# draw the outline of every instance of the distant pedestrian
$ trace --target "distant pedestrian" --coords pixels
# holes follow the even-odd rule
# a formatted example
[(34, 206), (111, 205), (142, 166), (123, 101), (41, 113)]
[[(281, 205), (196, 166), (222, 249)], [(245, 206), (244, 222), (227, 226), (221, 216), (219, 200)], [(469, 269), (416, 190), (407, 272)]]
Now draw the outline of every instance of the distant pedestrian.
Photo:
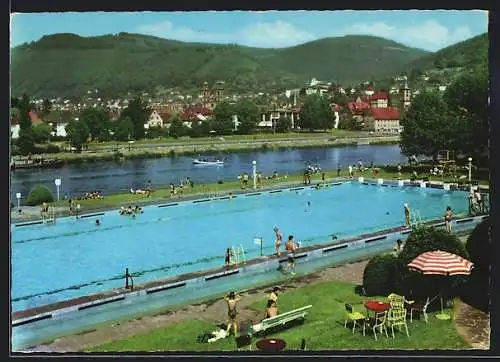
[(340, 177), (341, 169), (341, 165), (338, 165), (337, 168), (337, 177)]
[(325, 172), (322, 172), (321, 177), (322, 182), (325, 182)]
[(275, 234), (275, 252), (277, 256), (281, 256), (280, 247), (282, 243), (282, 235), (278, 227), (276, 225), (273, 230)]
[(358, 162), (358, 170), (359, 172), (363, 172), (363, 164), (361, 158)]
[(351, 165), (348, 166), (349, 176), (351, 178), (353, 178), (353, 166)]
[(398, 178), (401, 178), (402, 174), (401, 172), (402, 168), (400, 164), (398, 162), (397, 168), (398, 174)]
[(230, 266), (231, 262), (232, 252), (230, 248), (227, 248), (225, 256), (225, 265), (226, 267)]

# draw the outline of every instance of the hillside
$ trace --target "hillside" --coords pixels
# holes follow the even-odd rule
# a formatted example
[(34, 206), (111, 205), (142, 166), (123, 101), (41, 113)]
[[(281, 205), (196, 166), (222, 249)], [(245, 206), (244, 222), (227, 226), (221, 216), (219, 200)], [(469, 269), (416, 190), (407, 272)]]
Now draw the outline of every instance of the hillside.
[(404, 68), (409, 71), (413, 69), (426, 70), (452, 68), (456, 68), (487, 67), (488, 61), (488, 47), (489, 49), (488, 33), (483, 34), (442, 49), (434, 53), (429, 54), (409, 63)]
[(359, 82), (390, 74), (427, 53), (423, 50), (410, 48), (390, 40), (367, 36), (349, 36), (323, 39), (288, 48), (272, 49), (253, 48), (234, 45), (222, 45), (180, 42), (136, 34), (122, 33), (96, 37), (83, 37), (73, 34), (60, 34), (45, 36), (38, 41), (18, 46), (11, 50), (11, 84), (13, 96), (25, 92), (37, 96), (70, 96), (83, 94), (86, 90), (96, 88), (110, 95), (120, 94), (136, 90), (151, 90), (158, 86), (191, 88), (200, 86), (205, 80), (212, 84), (217, 79), (225, 80), (228, 88), (258, 90), (300, 86), (312, 77), (344, 83)]

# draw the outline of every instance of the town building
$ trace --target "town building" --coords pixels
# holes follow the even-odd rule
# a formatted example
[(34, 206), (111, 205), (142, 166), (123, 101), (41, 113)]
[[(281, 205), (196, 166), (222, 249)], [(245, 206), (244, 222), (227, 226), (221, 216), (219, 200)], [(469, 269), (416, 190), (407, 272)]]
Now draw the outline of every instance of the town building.
[(365, 126), (369, 131), (373, 131), (377, 133), (398, 133), (402, 131), (402, 128), (400, 124), (400, 113), (399, 109), (392, 107), (385, 108), (374, 108), (370, 109), (369, 116), (364, 118)]
[(411, 91), (409, 87), (408, 86), (407, 80), (405, 78), (405, 82), (403, 87), (401, 91), (402, 95), (402, 102), (403, 110), (407, 110), (410, 107), (411, 103)]
[(209, 88), (208, 82), (205, 81), (201, 90), (200, 97), (199, 96), (201, 103), (202, 107), (207, 109), (212, 110), (223, 100), (224, 88), (224, 81), (217, 81), (211, 91)]

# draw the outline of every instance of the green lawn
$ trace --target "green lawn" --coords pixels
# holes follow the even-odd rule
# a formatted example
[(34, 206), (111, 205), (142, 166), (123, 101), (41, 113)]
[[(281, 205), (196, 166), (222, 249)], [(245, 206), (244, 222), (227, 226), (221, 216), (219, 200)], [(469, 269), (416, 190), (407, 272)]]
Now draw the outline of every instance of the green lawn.
[[(133, 144), (139, 146), (144, 144), (171, 143), (191, 143), (195, 144), (204, 143), (210, 143), (216, 141), (220, 142), (219, 138), (223, 137), (225, 141), (233, 141), (272, 140), (285, 140), (299, 138), (333, 137), (341, 137), (345, 138), (360, 137), (364, 137), (368, 136), (368, 132), (339, 130), (329, 130), (327, 133), (323, 132), (300, 132), (278, 133), (274, 134), (270, 133), (265, 133), (249, 135), (230, 135), (207, 137), (192, 138), (188, 137), (183, 137), (176, 139), (169, 137), (165, 137), (154, 139), (146, 139), (135, 141)], [(118, 144), (121, 147), (128, 146), (128, 141), (123, 141), (119, 142), (113, 141), (108, 142), (92, 142), (88, 145), (90, 150), (99, 148), (105, 146), (114, 146)]]
[[(354, 293), (354, 285), (340, 282), (330, 282), (319, 284), (315, 284), (282, 293), (279, 298), (278, 305), (282, 313), (310, 304), (314, 305), (303, 323), (270, 333), (267, 337), (282, 338), (287, 342), (287, 350), (298, 349), (302, 338), (306, 338), (308, 350), (404, 349), (461, 349), (470, 347), (457, 332), (452, 320), (444, 321), (436, 319), (433, 313), (429, 313), (429, 324), (422, 321), (408, 322), (410, 338), (396, 330), (396, 339), (392, 338), (389, 329), (389, 338), (380, 335), (376, 342), (370, 330), (364, 337), (358, 328), (353, 336), (350, 329), (344, 328), (345, 312), (344, 306), (346, 302), (353, 304), (355, 311), (366, 313), (362, 302), (367, 299), (385, 300), (386, 298), (360, 297)], [(190, 320), (171, 326), (157, 329), (151, 332), (137, 335), (127, 339), (104, 344), (93, 348), (88, 351), (124, 352), (129, 351), (232, 351), (236, 350), (234, 338), (230, 337), (213, 343), (201, 344), (196, 342), (196, 337), (203, 332), (211, 332), (217, 328), (214, 324), (203, 320)], [(248, 307), (263, 314), (266, 297)], [(255, 342), (263, 336), (253, 337), (253, 349), (255, 349)], [(447, 312), (453, 313), (452, 309)]]

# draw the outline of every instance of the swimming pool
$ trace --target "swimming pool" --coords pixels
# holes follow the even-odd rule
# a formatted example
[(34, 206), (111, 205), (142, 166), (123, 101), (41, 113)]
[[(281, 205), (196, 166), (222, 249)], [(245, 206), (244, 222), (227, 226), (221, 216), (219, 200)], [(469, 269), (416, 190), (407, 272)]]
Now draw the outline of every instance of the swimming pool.
[[(468, 207), (466, 192), (413, 187), (388, 187), (365, 185), (355, 182), (346, 182), (318, 190), (310, 188), (267, 191), (241, 195), (231, 199), (185, 201), (147, 207), (135, 220), (127, 216), (120, 216), (116, 210), (98, 216), (79, 219), (59, 218), (56, 225), (44, 224), (12, 227), (12, 311), (21, 310), (123, 286), (123, 275), (126, 267), (133, 273), (135, 284), (223, 265), (225, 249), (233, 245), (243, 245), (248, 259), (260, 255), (260, 247), (253, 242), (255, 237), (264, 237), (264, 254), (270, 254), (274, 248), (273, 227), (278, 225), (286, 238), (290, 233), (305, 246), (328, 241), (335, 234), (339, 239), (363, 233), (401, 225), (403, 221), (402, 205), (406, 202), (425, 220), (440, 218), (446, 206), (451, 206), (456, 214), (465, 213)], [(95, 226), (95, 218), (100, 218), (101, 226)]]

